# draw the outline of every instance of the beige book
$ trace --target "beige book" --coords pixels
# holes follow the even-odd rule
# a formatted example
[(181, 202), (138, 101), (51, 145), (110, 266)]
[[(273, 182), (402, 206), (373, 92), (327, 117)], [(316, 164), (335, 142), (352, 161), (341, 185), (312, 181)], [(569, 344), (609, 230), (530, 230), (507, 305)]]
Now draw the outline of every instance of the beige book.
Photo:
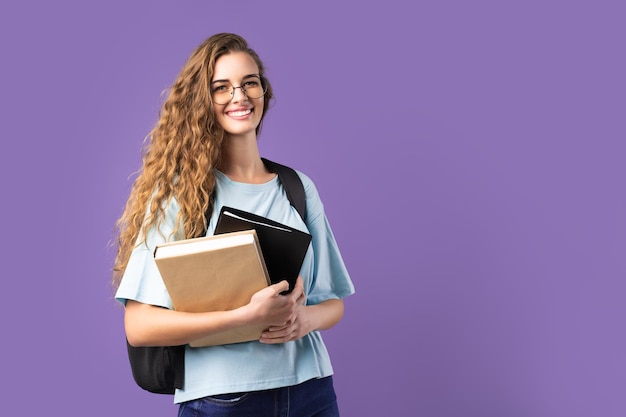
[[(165, 243), (157, 246), (154, 255), (156, 263), (171, 299), (175, 310), (189, 312), (227, 311), (246, 305), (254, 293), (268, 286), (270, 282), (256, 232), (252, 230), (242, 231)], [(258, 326), (250, 326), (219, 333), (190, 343), (194, 347), (226, 344), (257, 340), (264, 329)]]

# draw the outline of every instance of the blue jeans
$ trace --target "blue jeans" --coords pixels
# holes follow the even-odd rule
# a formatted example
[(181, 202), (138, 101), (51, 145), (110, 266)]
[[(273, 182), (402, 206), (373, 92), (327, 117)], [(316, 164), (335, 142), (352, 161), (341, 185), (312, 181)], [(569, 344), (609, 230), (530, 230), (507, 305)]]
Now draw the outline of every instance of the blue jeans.
[(319, 379), (313, 379), (298, 385), (268, 390), (210, 396), (186, 402), (180, 404), (178, 417), (315, 417), (339, 417), (339, 412), (332, 380), (332, 376)]

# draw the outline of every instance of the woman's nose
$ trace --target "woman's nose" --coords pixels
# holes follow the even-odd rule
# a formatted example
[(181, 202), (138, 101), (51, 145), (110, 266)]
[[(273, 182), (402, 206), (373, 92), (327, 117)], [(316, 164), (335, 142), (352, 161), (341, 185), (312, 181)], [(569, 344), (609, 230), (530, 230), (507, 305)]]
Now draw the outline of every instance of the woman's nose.
[(248, 98), (243, 87), (233, 87), (233, 96), (232, 101), (235, 102), (240, 101), (244, 101)]

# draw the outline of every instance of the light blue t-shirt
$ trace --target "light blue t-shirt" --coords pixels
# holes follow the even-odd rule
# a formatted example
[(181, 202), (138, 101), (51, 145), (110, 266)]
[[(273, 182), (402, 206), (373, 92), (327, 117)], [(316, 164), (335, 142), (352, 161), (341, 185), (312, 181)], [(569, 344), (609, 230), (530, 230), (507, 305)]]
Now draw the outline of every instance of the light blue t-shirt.
[[(178, 403), (210, 395), (261, 390), (293, 385), (310, 379), (332, 375), (333, 371), (329, 356), (319, 331), (315, 331), (298, 340), (276, 345), (261, 344), (257, 341), (219, 346), (196, 348), (186, 347), (184, 390), (176, 390), (174, 402)], [(308, 304), (317, 304), (325, 300), (343, 298), (354, 293), (354, 288), (341, 256), (324, 211), (318, 192), (310, 178), (298, 171), (305, 187), (307, 208), (306, 224), (290, 204), (282, 185), (277, 177), (264, 184), (249, 184), (232, 181), (223, 173), (216, 171), (216, 194), (215, 206), (208, 227), (207, 235), (212, 235), (221, 207), (228, 206), (251, 212), (291, 226), (311, 234), (312, 241), (301, 269)], [(155, 245), (167, 240), (175, 225), (179, 207), (176, 200), (172, 200), (165, 210), (165, 220), (159, 230), (153, 230), (148, 233), (147, 245), (139, 245), (132, 253), (115, 297), (122, 303), (129, 299), (172, 309), (172, 303), (152, 256)], [(179, 235), (168, 240), (181, 239)]]

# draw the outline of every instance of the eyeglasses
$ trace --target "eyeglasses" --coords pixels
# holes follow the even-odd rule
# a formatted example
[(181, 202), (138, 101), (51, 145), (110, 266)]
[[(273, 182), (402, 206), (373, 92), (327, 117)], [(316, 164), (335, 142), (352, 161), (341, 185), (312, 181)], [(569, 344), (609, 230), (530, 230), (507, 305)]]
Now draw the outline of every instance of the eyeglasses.
[(240, 88), (247, 98), (256, 99), (263, 97), (267, 90), (262, 78), (258, 76), (254, 76), (244, 80), (239, 87), (235, 87), (228, 81), (217, 81), (211, 84), (211, 97), (213, 102), (220, 105), (227, 104), (233, 100), (236, 88)]

